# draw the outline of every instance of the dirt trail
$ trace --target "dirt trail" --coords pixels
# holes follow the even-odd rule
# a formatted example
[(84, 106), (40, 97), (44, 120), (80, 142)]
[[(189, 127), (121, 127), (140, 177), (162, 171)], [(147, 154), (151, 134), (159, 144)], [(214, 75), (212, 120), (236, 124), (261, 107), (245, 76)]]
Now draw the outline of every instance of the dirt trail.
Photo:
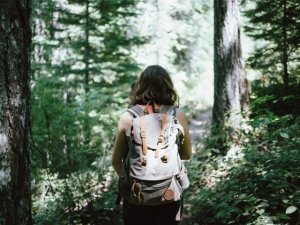
[[(197, 145), (198, 148), (203, 146), (202, 140), (206, 137), (211, 126), (212, 113), (212, 109), (208, 107), (208, 109), (201, 111), (199, 111), (196, 117), (192, 119), (189, 120), (189, 126), (193, 147), (193, 155), (197, 154), (197, 149), (193, 146)], [(191, 220), (190, 210), (189, 210), (191, 206), (187, 201), (185, 204), (184, 202), (184, 209), (182, 217), (182, 221), (178, 224), (183, 225), (194, 225)]]
[(208, 130), (210, 129), (211, 123), (212, 114), (212, 110), (213, 109), (209, 108), (208, 109), (201, 111), (197, 114), (196, 118), (192, 119), (189, 120), (189, 126), (192, 142), (195, 143), (201, 141), (202, 138), (206, 135)]

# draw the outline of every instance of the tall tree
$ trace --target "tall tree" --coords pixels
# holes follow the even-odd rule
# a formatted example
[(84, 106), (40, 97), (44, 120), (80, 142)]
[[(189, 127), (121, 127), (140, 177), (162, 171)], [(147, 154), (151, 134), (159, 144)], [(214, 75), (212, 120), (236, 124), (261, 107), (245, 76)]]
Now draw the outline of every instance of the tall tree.
[[(32, 108), (33, 127), (31, 136), (33, 152), (33, 173), (41, 168), (48, 168), (52, 172), (59, 172), (62, 176), (88, 167), (109, 147), (105, 147), (99, 151), (99, 147), (110, 142), (107, 138), (99, 138), (98, 124), (93, 121), (99, 117), (104, 118), (103, 114), (109, 114), (113, 107), (118, 108), (120, 104), (124, 104), (128, 97), (122, 89), (129, 90), (130, 84), (135, 79), (138, 66), (130, 53), (130, 47), (142, 43), (142, 39), (135, 35), (130, 20), (138, 13), (135, 8), (136, 1), (132, 0), (125, 1), (121, 0), (112, 1), (92, 0), (70, 0), (66, 1), (54, 0), (33, 0), (33, 19), (35, 35), (33, 39), (33, 69)], [(107, 131), (100, 134), (111, 136)], [(106, 126), (101, 121), (101, 126)]]
[(214, 94), (213, 117), (213, 123), (216, 128), (223, 128), (227, 126), (234, 128), (238, 128), (240, 123), (240, 112), (247, 109), (248, 105), (248, 91), (244, 68), (242, 61), (241, 50), (239, 12), (239, 0), (215, 0), (214, 3), (214, 77)]
[(274, 83), (283, 83), (284, 88), (287, 89), (290, 82), (299, 78), (299, 59), (300, 42), (299, 35), (300, 25), (299, 21), (300, 5), (298, 0), (262, 0), (251, 4), (251, 8), (245, 11), (245, 15), (249, 18), (249, 23), (246, 24), (245, 29), (246, 33), (255, 40), (260, 40), (260, 45), (248, 60), (251, 67), (255, 69), (258, 69)]
[(0, 123), (0, 218), (0, 224), (23, 225), (27, 225), (32, 224), (31, 215), (30, 172), (30, 155), (28, 143), (29, 123), (29, 94), (30, 96), (29, 81), (30, 57), (29, 51), (31, 40), (31, 31), (29, 23), (30, 9), (30, 0), (12, 0), (5, 3), (1, 3), (0, 12), (1, 19), (0, 24)]

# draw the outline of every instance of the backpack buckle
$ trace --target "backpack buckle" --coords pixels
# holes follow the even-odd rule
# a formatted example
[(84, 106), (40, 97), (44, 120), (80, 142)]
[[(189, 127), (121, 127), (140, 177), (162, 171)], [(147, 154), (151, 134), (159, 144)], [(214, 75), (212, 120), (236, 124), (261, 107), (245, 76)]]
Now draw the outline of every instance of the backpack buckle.
[(158, 142), (161, 143), (163, 142), (164, 138), (164, 136), (160, 134), (158, 138)]
[(142, 157), (141, 164), (144, 168), (147, 164), (147, 159), (144, 157)]
[(141, 184), (137, 183), (136, 180), (133, 180), (133, 181), (132, 185), (131, 190), (134, 196), (134, 197), (138, 199), (138, 202), (140, 205), (141, 201), (141, 192), (142, 188)]
[(161, 158), (161, 159), (163, 163), (167, 163), (168, 162), (168, 158), (167, 155), (163, 155)]
[(142, 139), (146, 138), (146, 132), (145, 131), (141, 131), (141, 138), (144, 138)]

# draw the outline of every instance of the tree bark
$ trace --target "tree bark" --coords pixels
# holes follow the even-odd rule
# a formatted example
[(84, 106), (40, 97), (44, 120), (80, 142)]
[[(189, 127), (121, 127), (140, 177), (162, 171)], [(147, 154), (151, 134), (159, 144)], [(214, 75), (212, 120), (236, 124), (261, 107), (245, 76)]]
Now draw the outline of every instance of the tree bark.
[(29, 111), (29, 101), (30, 93), (29, 84), (30, 54), (31, 32), (29, 23), (30, 9), (31, 4), (30, 0), (11, 0), (0, 3), (0, 15), (1, 19), (0, 24), (0, 224), (8, 225), (28, 225), (32, 224), (31, 213), (30, 173), (30, 156), (28, 138), (30, 122)]
[(248, 87), (244, 67), (242, 61), (241, 51), (240, 34), (239, 11), (239, 0), (215, 0), (214, 3), (214, 80), (214, 94), (213, 117), (213, 124), (215, 128), (223, 128), (228, 126), (234, 128), (239, 128), (241, 117), (240, 112), (248, 109), (249, 100)]
[(283, 17), (282, 21), (283, 35), (283, 43), (281, 44), (282, 48), (282, 56), (283, 74), (283, 82), (285, 90), (287, 90), (289, 86), (289, 81), (288, 64), (288, 60), (289, 62), (288, 55), (288, 51), (287, 32), (287, 27), (286, 29), (287, 21), (287, 1), (285, 0), (283, 2)]
[(89, 4), (89, 0), (86, 0), (85, 19), (85, 51), (84, 55), (85, 71), (85, 79), (84, 83), (85, 93), (88, 93), (89, 91), (89, 72), (90, 50), (90, 42), (89, 38), (90, 34), (89, 35), (90, 30), (89, 25), (90, 27), (90, 19)]

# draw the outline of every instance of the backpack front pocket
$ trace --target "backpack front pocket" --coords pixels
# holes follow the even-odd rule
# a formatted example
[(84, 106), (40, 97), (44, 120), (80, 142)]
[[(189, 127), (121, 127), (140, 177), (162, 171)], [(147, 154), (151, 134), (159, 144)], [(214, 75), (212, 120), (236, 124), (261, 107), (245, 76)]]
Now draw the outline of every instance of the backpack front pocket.
[(129, 201), (133, 204), (150, 205), (159, 205), (176, 201), (180, 200), (182, 192), (180, 185), (174, 176), (165, 180), (155, 181), (145, 181), (133, 179), (131, 182), (131, 192)]

